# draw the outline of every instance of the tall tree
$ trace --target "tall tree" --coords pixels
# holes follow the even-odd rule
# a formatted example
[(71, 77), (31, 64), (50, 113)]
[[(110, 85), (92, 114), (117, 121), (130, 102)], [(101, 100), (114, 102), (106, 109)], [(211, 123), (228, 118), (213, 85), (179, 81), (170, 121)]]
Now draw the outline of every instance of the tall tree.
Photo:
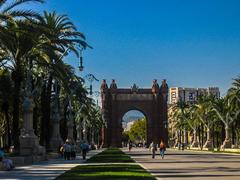
[(1, 70), (0, 68), (0, 97), (1, 111), (3, 112), (6, 125), (6, 129), (8, 140), (8, 146), (10, 147), (12, 144), (11, 138), (10, 117), (9, 113), (11, 99), (12, 91), (12, 85), (11, 81), (10, 74), (7, 70)]
[(142, 118), (144, 119), (140, 119), (134, 122), (130, 129), (128, 133), (130, 140), (131, 140), (137, 143), (138, 142), (142, 142), (142, 144), (145, 140), (146, 142), (146, 118)]
[[(64, 67), (62, 60), (68, 50), (75, 52), (78, 56), (77, 45), (85, 48), (89, 45), (85, 42), (85, 37), (82, 33), (78, 32), (74, 24), (70, 21), (68, 17), (64, 15), (57, 15), (56, 12), (49, 13), (45, 11), (43, 17), (39, 19), (38, 25), (43, 32), (48, 41), (46, 45), (50, 47), (54, 47), (54, 51), (48, 48), (47, 53), (49, 57), (49, 61), (45, 63), (46, 70), (44, 71), (48, 72), (46, 83), (44, 99), (43, 99), (43, 106), (44, 110), (42, 116), (42, 129), (48, 129), (44, 134), (44, 142), (48, 147), (49, 145), (50, 130), (46, 127), (50, 126), (50, 119), (51, 105), (50, 107), (51, 101), (51, 92), (53, 79), (56, 78), (62, 80), (66, 72), (61, 71)], [(60, 71), (62, 74), (59, 74)]]
[(38, 50), (37, 46), (39, 45), (39, 32), (30, 25), (32, 24), (28, 21), (24, 21), (20, 20), (13, 23), (8, 23), (1, 29), (0, 34), (0, 49), (4, 51), (7, 57), (6, 58), (8, 61), (8, 67), (12, 73), (12, 79), (14, 83), (13, 96), (13, 128), (12, 126), (13, 134), (13, 142), (17, 150), (19, 146), (19, 137), (20, 133), (19, 128), (20, 111), (19, 107), (20, 103), (22, 87), (22, 83), (26, 74), (24, 73), (28, 70), (25, 68), (29, 67), (29, 60), (33, 58)]
[[(43, 3), (43, 0), (18, 0), (12, 1), (2, 0), (0, 3), (0, 50), (5, 52), (4, 59), (1, 59), (1, 61), (7, 60), (12, 62), (12, 77), (14, 81), (14, 90), (13, 95), (14, 99), (13, 110), (13, 139), (16, 150), (18, 149), (19, 145), (19, 109), (20, 97), (21, 85), (23, 78), (23, 74), (22, 67), (24, 67), (23, 62), (26, 58), (26, 56), (31, 48), (29, 45), (30, 44), (27, 40), (33, 41), (29, 38), (27, 36), (23, 37), (23, 32), (27, 33), (25, 28), (25, 30), (19, 28), (17, 21), (20, 19), (26, 18), (31, 19), (35, 17), (40, 17), (37, 13), (29, 9), (20, 9), (21, 5), (23, 5), (30, 2), (34, 2)], [(5, 65), (9, 65), (6, 62)]]

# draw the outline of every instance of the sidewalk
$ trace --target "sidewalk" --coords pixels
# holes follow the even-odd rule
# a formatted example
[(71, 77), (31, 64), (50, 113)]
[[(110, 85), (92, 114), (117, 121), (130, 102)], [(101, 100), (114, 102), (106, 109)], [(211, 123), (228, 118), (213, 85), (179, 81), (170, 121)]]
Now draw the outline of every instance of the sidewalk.
[(232, 154), (218, 153), (207, 152), (187, 151), (181, 151), (177, 150), (167, 149), (166, 155), (164, 159), (161, 159), (158, 151), (155, 159), (151, 159), (151, 152), (147, 149), (133, 148), (131, 152), (125, 151), (128, 154), (138, 163), (142, 165), (142, 166), (159, 180), (221, 180), (240, 180), (240, 164), (239, 155)]
[[(41, 162), (33, 165), (27, 166), (16, 167), (14, 170), (10, 171), (0, 171), (0, 179), (9, 180), (28, 180), (32, 179), (37, 180), (45, 180), (54, 179), (66, 171), (69, 170), (74, 167), (83, 164), (86, 160), (82, 160), (81, 156), (77, 156), (76, 160), (72, 160), (54, 159), (47, 161)], [(103, 150), (101, 149), (102, 150), (97, 150), (91, 151), (88, 153), (87, 158), (88, 159), (94, 155), (99, 153)]]

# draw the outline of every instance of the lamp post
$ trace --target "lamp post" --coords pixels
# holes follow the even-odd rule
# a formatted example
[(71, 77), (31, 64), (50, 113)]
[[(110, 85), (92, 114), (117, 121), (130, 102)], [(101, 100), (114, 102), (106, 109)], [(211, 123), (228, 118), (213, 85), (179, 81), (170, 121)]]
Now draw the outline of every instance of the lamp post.
[(95, 81), (99, 82), (97, 81), (100, 81), (92, 74), (88, 74), (83, 78), (86, 79), (89, 81), (90, 85), (89, 91), (90, 90), (89, 94), (92, 95), (93, 95), (92, 83)]
[(93, 94), (94, 94), (96, 98), (97, 106), (99, 105), (98, 99), (100, 95), (100, 92), (98, 91), (94, 91)]
[(84, 70), (83, 61), (82, 53), (83, 49), (84, 48), (80, 48), (79, 53), (79, 70), (80, 72)]
[[(69, 98), (68, 115), (68, 121), (67, 125), (68, 129), (68, 133), (67, 138), (72, 141), (74, 141), (73, 131), (74, 123), (74, 119), (72, 109), (72, 103), (70, 98)], [(83, 62), (83, 58), (82, 53), (84, 49), (85, 48), (79, 47), (79, 65), (78, 67), (80, 72), (82, 72), (84, 69)], [(80, 133), (81, 127), (80, 125), (77, 125), (77, 137), (80, 138), (81, 136), (81, 131)], [(72, 95), (72, 92), (71, 93)]]

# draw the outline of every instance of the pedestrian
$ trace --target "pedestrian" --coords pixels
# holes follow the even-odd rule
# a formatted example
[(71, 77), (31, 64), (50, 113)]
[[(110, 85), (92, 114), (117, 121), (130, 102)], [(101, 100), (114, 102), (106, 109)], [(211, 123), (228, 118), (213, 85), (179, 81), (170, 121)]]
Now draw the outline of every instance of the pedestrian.
[(5, 158), (4, 156), (4, 154), (5, 156), (4, 151), (2, 147), (0, 150), (0, 160), (1, 166), (0, 164), (0, 169), (8, 170), (8, 171), (14, 168), (13, 161), (10, 159)]
[(154, 159), (155, 157), (155, 153), (157, 149), (156, 145), (154, 141), (153, 140), (149, 147), (152, 154), (152, 158)]
[(14, 162), (10, 159), (8, 159), (4, 158), (3, 160), (2, 158), (2, 163), (4, 168), (9, 171), (10, 170), (14, 168), (13, 163)]
[(166, 147), (163, 141), (161, 140), (159, 147), (160, 149), (160, 155), (162, 158), (163, 159), (165, 154), (166, 148)]
[(0, 148), (0, 160), (1, 162), (4, 157), (4, 152), (3, 148)]
[(84, 160), (86, 159), (86, 155), (88, 150), (89, 150), (89, 145), (84, 141), (85, 142), (81, 143), (80, 148), (82, 152), (82, 156)]
[(64, 157), (65, 160), (70, 160), (71, 152), (71, 148), (70, 141), (67, 139), (64, 145), (63, 144)]
[(73, 142), (71, 145), (71, 159), (74, 160), (76, 159), (76, 146)]
[(182, 151), (184, 151), (184, 143), (181, 144)]
[(181, 143), (179, 141), (177, 145), (178, 146), (178, 150), (181, 150)]
[(63, 144), (60, 144), (58, 148), (58, 154), (59, 158), (63, 158), (64, 148), (63, 149)]
[(131, 139), (129, 142), (129, 146), (128, 144), (129, 147), (129, 151), (131, 151), (133, 145)]

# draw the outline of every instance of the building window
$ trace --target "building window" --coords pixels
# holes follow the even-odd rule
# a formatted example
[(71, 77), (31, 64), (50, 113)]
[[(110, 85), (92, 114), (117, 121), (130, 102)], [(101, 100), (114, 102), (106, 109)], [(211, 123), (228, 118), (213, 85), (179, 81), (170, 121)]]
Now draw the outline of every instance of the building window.
[(176, 98), (176, 92), (172, 92), (172, 98)]

